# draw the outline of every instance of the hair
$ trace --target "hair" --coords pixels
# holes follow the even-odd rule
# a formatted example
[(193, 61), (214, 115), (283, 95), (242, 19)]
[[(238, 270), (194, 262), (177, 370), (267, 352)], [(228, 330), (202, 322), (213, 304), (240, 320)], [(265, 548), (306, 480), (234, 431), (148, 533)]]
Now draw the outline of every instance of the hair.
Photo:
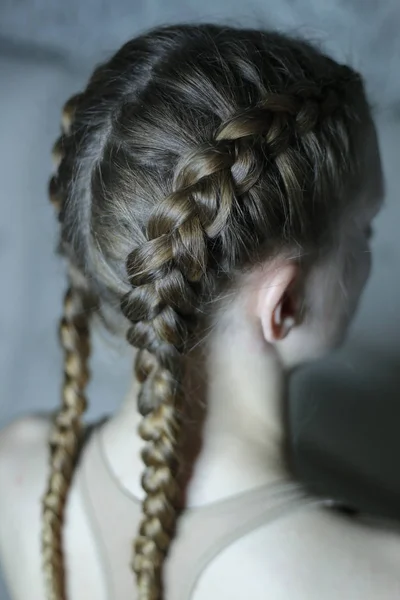
[(80, 444), (80, 418), (85, 408), (84, 389), (88, 378), (89, 318), (94, 306), (138, 349), (135, 370), (141, 386), (137, 405), (142, 417), (140, 435), (145, 440), (143, 486), (145, 493), (142, 522), (134, 546), (133, 566), (140, 600), (162, 599), (162, 566), (175, 531), (178, 508), (179, 443), (183, 406), (183, 360), (204, 324), (207, 306), (242, 272), (284, 247), (317, 248), (326, 241), (358, 180), (364, 124), (370, 119), (361, 79), (352, 69), (338, 64), (307, 43), (275, 33), (203, 25), (160, 28), (127, 43), (110, 61), (96, 69), (85, 91), (71, 99), (64, 108), (62, 135), (53, 150), (59, 167), (50, 184), (50, 196), (59, 212), (62, 251), (70, 264), (70, 282), (61, 323), (61, 342), (65, 352), (65, 377), (62, 408), (55, 421), (51, 447), (51, 475), (43, 513), (43, 549), (48, 599), (66, 599), (62, 547), (62, 526), (66, 498)]

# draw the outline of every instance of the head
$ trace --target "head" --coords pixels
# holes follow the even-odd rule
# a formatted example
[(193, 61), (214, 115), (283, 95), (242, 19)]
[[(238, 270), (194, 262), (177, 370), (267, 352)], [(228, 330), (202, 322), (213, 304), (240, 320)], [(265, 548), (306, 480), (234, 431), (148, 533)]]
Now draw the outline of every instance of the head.
[[(339, 65), (305, 43), (275, 34), (210, 26), (182, 27), (159, 29), (126, 44), (110, 61), (96, 70), (85, 91), (65, 105), (63, 133), (54, 150), (59, 167), (51, 182), (51, 196), (59, 211), (62, 250), (69, 262), (70, 286), (63, 323), (66, 366), (63, 408), (57, 421), (53, 446), (53, 472), (43, 518), (48, 526), (50, 504), (57, 520), (44, 529), (44, 549), (51, 590), (61, 598), (63, 583), (59, 557), (59, 529), (79, 431), (88, 333), (85, 317), (93, 307), (138, 350), (135, 368), (141, 387), (137, 408), (143, 416), (141, 434), (145, 441), (143, 485), (146, 495), (133, 563), (141, 599), (161, 599), (161, 568), (175, 525), (184, 357), (215, 313), (224, 311), (224, 297), (246, 298), (246, 315), (266, 350), (274, 351), (285, 369), (322, 354), (342, 338), (369, 271), (368, 239), (371, 220), (379, 207), (381, 176), (375, 133), (360, 77), (349, 68)], [(53, 479), (62, 465), (62, 495)], [(79, 359), (69, 369), (75, 343)]]

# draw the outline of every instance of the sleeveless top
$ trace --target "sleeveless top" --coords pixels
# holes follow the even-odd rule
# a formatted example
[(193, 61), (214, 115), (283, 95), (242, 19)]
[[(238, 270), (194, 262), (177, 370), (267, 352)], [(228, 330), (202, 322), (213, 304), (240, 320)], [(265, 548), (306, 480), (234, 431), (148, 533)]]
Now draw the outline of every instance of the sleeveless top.
[[(250, 532), (292, 512), (322, 505), (324, 501), (312, 499), (294, 483), (283, 481), (279, 483), (270, 484), (203, 507), (187, 509), (179, 516), (176, 534), (167, 558), (164, 571), (165, 600), (190, 600), (199, 579), (211, 561), (231, 544)], [(81, 467), (77, 473), (76, 484), (81, 491), (87, 518), (97, 547), (109, 600), (135, 600), (137, 596), (133, 573), (130, 567), (133, 541), (141, 519), (141, 502), (126, 490), (115, 477), (108, 464), (101, 442), (101, 431), (94, 429), (81, 455)]]

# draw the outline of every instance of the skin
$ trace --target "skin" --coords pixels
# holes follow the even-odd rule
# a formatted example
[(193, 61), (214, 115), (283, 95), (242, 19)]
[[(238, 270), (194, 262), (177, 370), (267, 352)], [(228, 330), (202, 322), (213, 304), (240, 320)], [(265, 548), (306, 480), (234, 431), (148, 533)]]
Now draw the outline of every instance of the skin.
[[(381, 206), (381, 195), (373, 180), (368, 180), (361, 198), (354, 202), (352, 212), (344, 215), (332, 248), (316, 258), (307, 270), (290, 250), (258, 267), (238, 282), (238, 291), (227, 299), (215, 317), (208, 338), (205, 358), (198, 357), (188, 380), (187, 395), (206, 401), (207, 411), (200, 444), (187, 425), (187, 456), (198, 454), (194, 467), (187, 475), (186, 505), (199, 507), (269, 483), (290, 481), (283, 451), (285, 436), (283, 413), (285, 408), (287, 375), (300, 362), (322, 356), (343, 337), (368, 276), (370, 267), (369, 236), (371, 221)], [(311, 511), (294, 512), (270, 525), (261, 527), (228, 547), (204, 571), (193, 596), (194, 600), (241, 599), (264, 599), (332, 600), (337, 598), (375, 600), (383, 594), (386, 600), (393, 600), (399, 596), (400, 537), (397, 533), (350, 520), (326, 509), (316, 508)], [(40, 503), (47, 475), (49, 421), (30, 416), (11, 425), (0, 433), (0, 555), (13, 600), (44, 598), (40, 562)], [(69, 501), (65, 539), (71, 600), (106, 599), (103, 575), (78, 490), (73, 485)], [(134, 434), (140, 421), (136, 408), (137, 384), (133, 381), (131, 389), (120, 409), (101, 429), (107, 460), (115, 476), (131, 494), (141, 499), (140, 477), (142, 463), (139, 457), (142, 441)], [(377, 149), (371, 141), (371, 176), (380, 179)]]

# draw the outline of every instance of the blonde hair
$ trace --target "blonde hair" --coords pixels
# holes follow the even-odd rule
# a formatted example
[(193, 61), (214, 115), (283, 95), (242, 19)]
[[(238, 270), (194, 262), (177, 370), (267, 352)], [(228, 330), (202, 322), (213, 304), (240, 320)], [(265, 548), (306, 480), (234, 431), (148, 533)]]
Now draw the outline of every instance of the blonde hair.
[(143, 518), (135, 544), (133, 564), (140, 600), (162, 599), (162, 567), (174, 534), (178, 508), (179, 443), (183, 408), (183, 359), (196, 336), (210, 302), (239, 273), (290, 241), (311, 248), (327, 242), (349, 188), (356, 183), (363, 126), (370, 118), (360, 77), (349, 68), (334, 62), (304, 42), (276, 34), (204, 25), (161, 28), (128, 43), (106, 64), (97, 68), (85, 91), (68, 103), (64, 112), (64, 132), (55, 149), (61, 163), (51, 185), (51, 195), (60, 212), (62, 250), (85, 285), (69, 288), (61, 328), (65, 359), (65, 377), (62, 408), (55, 422), (51, 456), (51, 475), (43, 513), (43, 549), (49, 599), (66, 599), (61, 532), (66, 499), (80, 443), (80, 417), (84, 409), (84, 389), (87, 379), (89, 296), (95, 297), (100, 307), (117, 307), (114, 312), (127, 329), (127, 341), (138, 349), (135, 374), (142, 385), (137, 404), (143, 418), (139, 433), (145, 441)]

